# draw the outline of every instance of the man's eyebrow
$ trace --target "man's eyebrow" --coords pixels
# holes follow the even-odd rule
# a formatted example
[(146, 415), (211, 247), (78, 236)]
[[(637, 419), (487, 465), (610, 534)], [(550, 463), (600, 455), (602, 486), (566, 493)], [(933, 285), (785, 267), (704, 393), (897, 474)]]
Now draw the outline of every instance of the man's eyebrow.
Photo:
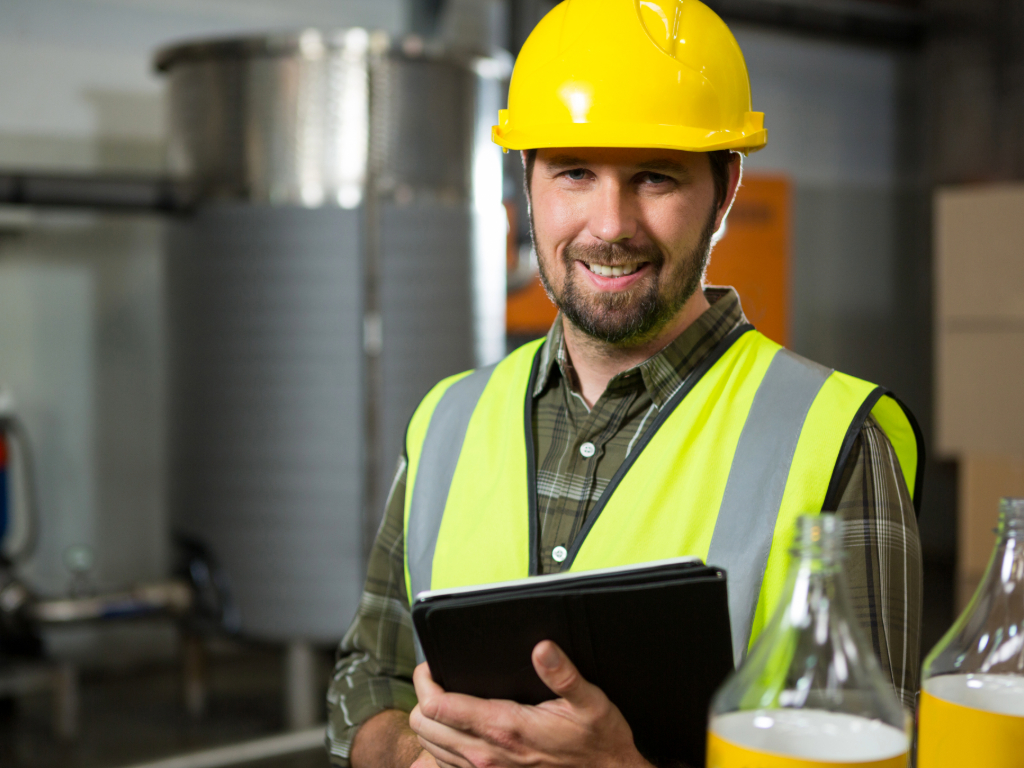
[(566, 154), (562, 155), (557, 155), (550, 158), (546, 159), (544, 164), (548, 166), (557, 168), (580, 167), (588, 165), (588, 161), (580, 157)]
[(690, 177), (690, 170), (683, 164), (667, 158), (659, 158), (640, 163), (636, 166), (639, 170), (666, 173), (670, 173), (681, 176)]
[[(668, 173), (687, 178), (691, 175), (687, 166), (675, 160), (668, 158), (657, 158), (639, 163), (635, 166), (637, 170), (655, 172)], [(586, 159), (578, 156), (566, 154), (552, 156), (544, 161), (545, 165), (555, 170), (570, 168), (586, 167), (592, 163)]]

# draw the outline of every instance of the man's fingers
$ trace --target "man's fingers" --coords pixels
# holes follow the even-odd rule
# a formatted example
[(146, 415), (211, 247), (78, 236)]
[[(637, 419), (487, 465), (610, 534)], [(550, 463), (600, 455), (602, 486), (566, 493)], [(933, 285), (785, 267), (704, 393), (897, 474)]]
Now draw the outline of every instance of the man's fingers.
[[(469, 741), (478, 737), (470, 730), (461, 728), (457, 725), (448, 723), (435, 717), (428, 710), (421, 701), (410, 714), (409, 721), (410, 726), (417, 735), (441, 746), (456, 752), (461, 752), (463, 747), (467, 745)], [(445, 694), (444, 699), (452, 695)]]
[(410, 716), (410, 723), (422, 747), (426, 750), (443, 766), (451, 765), (460, 768), (473, 768), (473, 764), (465, 755), (475, 751), (479, 752), (482, 744), (479, 738), (425, 717), (418, 706)]
[(439, 763), (435, 757), (428, 751), (422, 747), (419, 755), (409, 768), (448, 768), (449, 764)]
[(422, 663), (414, 669), (413, 679), (418, 701), (417, 709), (421, 711), (422, 717), (442, 723), (462, 731), (479, 733), (481, 728), (487, 721), (487, 714), (493, 705), (486, 700), (462, 694), (446, 693), (432, 678), (427, 663)]
[(443, 694), (444, 690), (433, 680), (427, 663), (423, 662), (415, 667), (413, 675), (413, 680), (418, 700), (423, 701), (424, 699)]
[[(409, 715), (409, 723), (414, 732), (419, 733), (419, 724), (426, 719), (433, 717), (433, 712), (436, 708), (434, 703), (436, 699), (445, 695), (443, 689), (434, 682), (430, 673), (428, 665), (424, 662), (416, 666), (413, 675), (413, 681), (418, 703)], [(424, 708), (428, 709), (428, 712), (423, 712)]]
[(441, 768), (473, 768), (472, 764), (464, 758), (420, 736), (418, 736), (419, 743), (433, 758)]
[(542, 682), (558, 696), (577, 706), (585, 706), (593, 701), (593, 696), (597, 689), (583, 678), (569, 658), (554, 642), (546, 640), (535, 645), (532, 655), (533, 665)]
[[(416, 710), (420, 711), (420, 717), (438, 722), (460, 731), (479, 734), (488, 723), (489, 713), (493, 711), (494, 702), (462, 694), (447, 693), (431, 681), (416, 684), (418, 703)], [(418, 731), (411, 715), (410, 722), (414, 730)]]

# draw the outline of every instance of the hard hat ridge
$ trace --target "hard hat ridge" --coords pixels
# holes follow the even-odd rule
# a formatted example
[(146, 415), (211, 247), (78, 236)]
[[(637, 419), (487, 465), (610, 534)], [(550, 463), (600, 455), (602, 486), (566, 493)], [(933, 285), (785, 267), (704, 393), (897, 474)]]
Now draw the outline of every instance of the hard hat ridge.
[(747, 152), (762, 148), (767, 140), (762, 114), (751, 111), (749, 80), (741, 50), (725, 23), (699, 0), (564, 0), (542, 19), (524, 45), (514, 68), (509, 95), (509, 109), (499, 112), (499, 124), (492, 129), (492, 139), (507, 150), (563, 146), (658, 147), (695, 151), (730, 149)]

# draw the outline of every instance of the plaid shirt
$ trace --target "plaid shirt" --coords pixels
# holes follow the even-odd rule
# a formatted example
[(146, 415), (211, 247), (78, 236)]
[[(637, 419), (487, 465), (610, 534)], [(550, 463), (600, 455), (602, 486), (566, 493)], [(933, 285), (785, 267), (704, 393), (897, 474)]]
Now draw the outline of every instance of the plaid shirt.
[[(664, 405), (706, 354), (732, 329), (746, 322), (737, 294), (731, 288), (705, 288), (711, 307), (667, 347), (641, 364), (614, 377), (591, 409), (574, 389), (575, 376), (564, 343), (560, 317), (548, 333), (533, 394), (535, 401), (533, 427), (536, 450), (540, 569), (543, 574), (561, 570), (551, 551), (571, 543), (609, 482)], [(915, 513), (892, 446), (875, 421), (869, 418), (861, 431), (843, 478), (839, 509), (845, 520), (845, 567), (855, 614), (905, 705), (912, 707), (918, 683), (921, 594), (921, 559)], [(411, 681), (415, 658), (409, 602), (405, 587), (403, 524), (407, 460), (402, 456), (387, 502), (385, 514), (370, 556), (366, 584), (355, 619), (340, 644), (328, 696), (329, 713), (328, 740), (332, 763), (346, 767), (355, 733), (363, 722), (384, 709), (411, 710), (417, 701)], [(591, 457), (584, 457), (578, 448), (587, 441), (596, 448)]]

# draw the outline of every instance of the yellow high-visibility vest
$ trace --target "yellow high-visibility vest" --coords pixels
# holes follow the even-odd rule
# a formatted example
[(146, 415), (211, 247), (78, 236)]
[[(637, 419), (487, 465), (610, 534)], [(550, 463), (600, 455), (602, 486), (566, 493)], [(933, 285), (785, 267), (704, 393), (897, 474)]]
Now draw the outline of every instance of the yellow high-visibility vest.
[[(602, 495), (569, 550), (564, 570), (581, 571), (691, 555), (727, 571), (734, 653), (739, 661), (765, 624), (782, 595), (794, 522), (799, 514), (835, 508), (843, 468), (868, 413), (874, 416), (894, 447), (907, 488), (918, 507), (923, 469), (923, 438), (910, 412), (885, 389), (801, 358), (745, 325), (731, 332), (685, 380), (635, 446)], [(536, 465), (532, 440), (532, 395), (542, 339), (521, 347), (494, 366), (450, 377), (436, 386), (423, 400), (410, 421), (406, 437), (408, 464), (405, 504), (406, 584), (410, 601), (421, 591), (506, 581), (538, 573)]]

